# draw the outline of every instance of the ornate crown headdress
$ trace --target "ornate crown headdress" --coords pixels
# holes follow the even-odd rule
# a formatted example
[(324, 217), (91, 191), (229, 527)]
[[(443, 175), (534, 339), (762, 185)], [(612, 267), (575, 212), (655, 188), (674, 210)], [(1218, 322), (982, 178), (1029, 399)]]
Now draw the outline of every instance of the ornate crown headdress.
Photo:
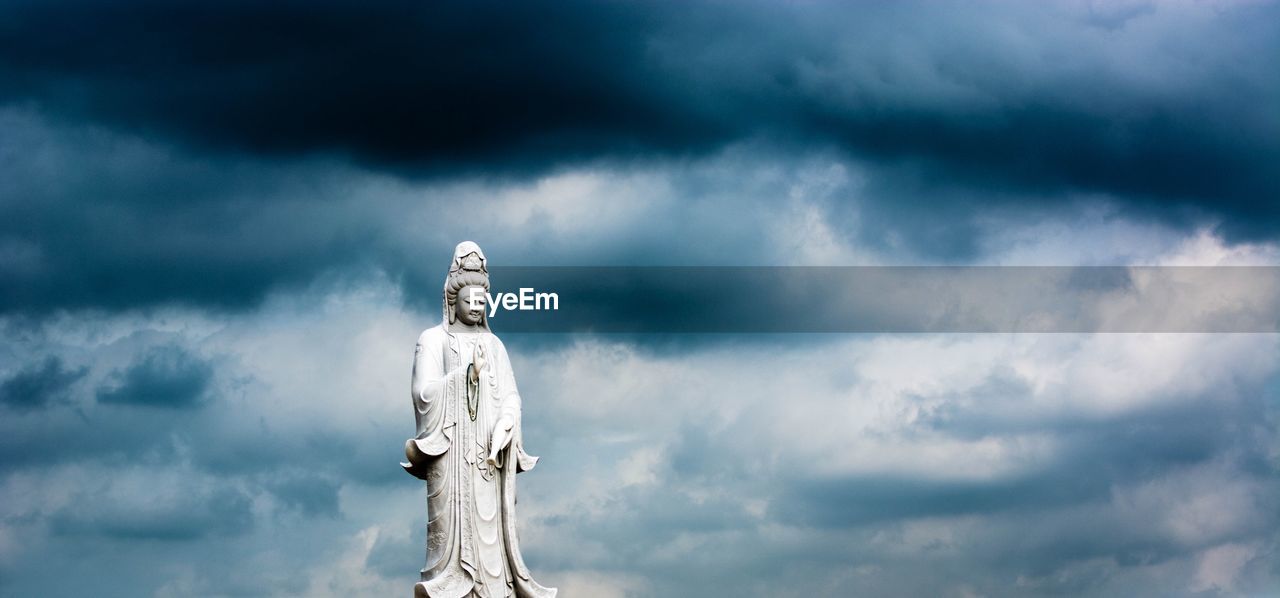
[[(474, 272), (481, 275), (485, 278), (484, 287), (488, 290), (488, 280), (487, 261), (481, 248), (475, 243), (471, 241), (464, 241), (456, 246), (450, 268), (444, 284), (442, 302), (444, 323), (451, 323), (451, 311), (449, 301), (450, 286), (454, 278)], [(487, 328), (487, 317), (482, 322), (482, 326)]]

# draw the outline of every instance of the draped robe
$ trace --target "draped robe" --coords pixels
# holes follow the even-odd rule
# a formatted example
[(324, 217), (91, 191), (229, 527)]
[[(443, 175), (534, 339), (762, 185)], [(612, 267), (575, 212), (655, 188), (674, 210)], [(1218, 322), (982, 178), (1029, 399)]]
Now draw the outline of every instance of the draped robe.
[[(521, 402), (504, 345), (492, 332), (451, 333), (445, 323), (422, 332), (415, 351), (412, 388), (418, 434), (406, 443), (406, 471), (428, 482), (427, 564), (422, 571), (422, 582), (415, 586), (415, 596), (426, 598), (553, 598), (557, 591), (534, 582), (522, 559), (516, 534), (515, 503), (515, 473), (531, 469), (538, 460), (523, 451), (520, 417)], [(486, 465), (494, 426), (504, 414), (514, 422), (509, 444), (500, 451), (496, 469)], [(484, 345), (486, 364), (476, 386), (469, 387), (467, 375), (476, 342)]]

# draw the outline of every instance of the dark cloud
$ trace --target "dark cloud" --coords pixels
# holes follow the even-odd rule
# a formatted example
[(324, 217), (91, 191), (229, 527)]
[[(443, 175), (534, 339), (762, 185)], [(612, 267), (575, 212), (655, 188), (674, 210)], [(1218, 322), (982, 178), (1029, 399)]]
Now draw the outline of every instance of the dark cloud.
[(95, 536), (121, 540), (197, 540), (211, 534), (220, 535), (244, 533), (254, 525), (250, 497), (233, 488), (209, 492), (186, 491), (169, 500), (157, 500), (147, 497), (137, 497), (135, 502), (83, 495), (78, 495), (72, 505), (50, 516), (50, 525), (55, 534), (71, 536)]
[[(537, 162), (539, 153), (557, 160), (564, 153), (586, 155), (601, 149), (661, 147), (679, 148), (708, 139), (709, 123), (683, 114), (688, 106), (666, 107), (664, 86), (647, 85), (645, 29), (653, 27), (659, 15), (628, 4), (429, 5), (415, 2), (392, 2), (375, 11), (347, 2), (259, 4), (249, 2), (213, 3), (180, 7), (146, 1), (119, 5), (71, 2), (56, 6), (16, 3), (0, 44), (5, 50), (6, 96), (11, 100), (34, 99), (59, 111), (176, 136), (189, 143), (271, 152), (336, 151), (380, 162), (462, 164), (495, 157)], [(55, 36), (28, 36), (29, 27), (59, 30)], [(67, 10), (79, 15), (74, 25), (65, 20)]]
[[(396, 0), (373, 9), (351, 2), (7, 1), (0, 25), (0, 291), (5, 356), (17, 357), (0, 384), (1, 595), (75, 594), (88, 579), (108, 595), (250, 595), (299, 593), (301, 576), (337, 566), (334, 584), (368, 575), (411, 581), (423, 558), (421, 486), (396, 466), (412, 418), (377, 401), (405, 402), (402, 384), (367, 369), (387, 349), (365, 337), (411, 320), (434, 323), (448, 252), (460, 238), (475, 238), (494, 258), (496, 286), (515, 281), (495, 267), (525, 264), (797, 264), (813, 254), (789, 249), (831, 233), (873, 263), (964, 262), (981, 259), (986, 236), (1017, 209), (1052, 219), (1096, 202), (1137, 223), (1216, 224), (1228, 242), (1278, 237), (1280, 75), (1277, 3), (981, 3), (955, 7), (919, 3), (587, 2), (446, 5)], [(1259, 389), (1250, 357), (1216, 364), (1229, 382), (1135, 407), (1127, 395), (1058, 403), (1011, 370), (969, 389), (884, 402), (844, 391), (867, 388), (832, 335), (696, 335), (602, 334), (621, 354), (540, 362), (540, 353), (592, 342), (574, 334), (514, 334), (508, 341), (527, 400), (526, 443), (543, 461), (519, 481), (529, 563), (543, 580), (582, 571), (642, 580), (652, 595), (1188, 595), (1215, 546), (1246, 560), (1225, 593), (1265, 592), (1275, 584), (1275, 384)], [(790, 458), (842, 421), (819, 414), (790, 423), (762, 405), (806, 404), (812, 390), (834, 414), (853, 400), (922, 411), (873, 450), (893, 452), (897, 442), (1047, 442), (1047, 455), (1010, 455), (990, 477), (959, 472), (834, 473)], [(655, 284), (619, 299), (596, 322), (653, 321), (687, 332), (710, 312)], [(359, 342), (362, 357), (325, 359), (267, 348), (299, 312), (316, 312), (304, 348)], [(1052, 298), (1068, 303), (1136, 288), (1127, 271), (1077, 271)], [(412, 311), (342, 329), (316, 323), (371, 316), (344, 311), (350, 289), (402, 296)], [(479, 197), (515, 191), (541, 201), (524, 220), (501, 221)], [(562, 205), (542, 175), (600, 175), (601, 187)], [(264, 356), (278, 386), (238, 377), (235, 359)], [(778, 393), (770, 381), (817, 363), (830, 372)], [(316, 373), (344, 380), (305, 394), (279, 381)], [(623, 365), (589, 389), (564, 386), (616, 358)], [(1081, 374), (1030, 354), (1037, 380)], [(183, 334), (109, 341), (132, 328), (177, 326)], [(804, 170), (813, 157), (838, 175), (810, 190)], [(283, 308), (259, 311), (249, 335), (235, 321), (280, 292)], [(711, 371), (727, 378), (676, 406)], [(898, 367), (922, 358), (907, 348), (889, 358)], [(98, 399), (73, 405), (71, 391), (84, 386)], [(787, 220), (813, 206), (818, 224)], [(611, 212), (630, 201), (650, 210)], [(460, 198), (475, 212), (455, 218)]]
[(297, 474), (289, 475), (276, 472), (264, 485), (285, 507), (296, 510), (307, 518), (324, 516), (334, 517), (339, 515), (339, 497), (340, 483), (321, 475), (309, 474)]
[(859, 477), (834, 480), (812, 480), (794, 486), (776, 501), (775, 518), (786, 523), (817, 527), (831, 526), (853, 527), (880, 522), (934, 516), (953, 516), (977, 513), (991, 513), (1032, 504), (1045, 508), (1089, 498), (1106, 489), (1106, 484), (1097, 479), (1083, 486), (1073, 484), (1058, 487), (1063, 480), (1046, 478), (984, 482), (920, 480), (914, 477), (879, 476)]
[[(1191, 572), (1201, 551), (1223, 543), (1270, 546), (1276, 519), (1232, 497), (1242, 495), (1265, 506), (1278, 494), (1269, 446), (1274, 405), (1246, 367), (1236, 387), (1166, 401), (1126, 414), (1059, 413), (1051, 406), (1027, 409), (1034, 389), (1003, 368), (985, 384), (936, 397), (942, 404), (897, 434), (968, 441), (1029, 435), (1054, 438), (1054, 458), (1028, 460), (1027, 471), (954, 479), (938, 472), (875, 476), (815, 474), (813, 463), (787, 460), (811, 424), (801, 422), (787, 439), (769, 432), (778, 412), (758, 409), (765, 403), (791, 402), (795, 395), (709, 394), (692, 408), (647, 395), (650, 424), (624, 413), (583, 415), (588, 401), (611, 401), (626, 380), (577, 399), (548, 400), (566, 362), (540, 362), (536, 353), (510, 347), (526, 397), (526, 446), (544, 459), (520, 480), (523, 535), (534, 572), (552, 583), (576, 570), (617, 571), (646, 582), (651, 595), (707, 595), (723, 589), (742, 596), (827, 595), (836, 587), (877, 594), (934, 595), (963, 583), (989, 595), (1010, 595), (1008, 579), (1024, 579), (1021, 594), (1133, 595), (1132, 587), (1150, 588), (1148, 595), (1188, 595), (1186, 578), (1151, 580), (1150, 568), (1178, 567)], [(396, 468), (398, 446), (412, 426), (394, 410), (299, 425), (217, 392), (202, 406), (200, 427), (183, 411), (86, 404), (84, 420), (71, 417), (30, 445), (35, 413), (5, 425), (0, 455), (66, 445), (54, 467), (27, 468), (11, 480), (81, 467), (95, 473), (74, 483), (109, 487), (91, 508), (73, 506), (30, 516), (53, 532), (52, 542), (97, 545), (87, 559), (101, 564), (112, 547), (169, 546), (204, 550), (247, 577), (216, 582), (217, 593), (274, 593), (274, 581), (253, 576), (284, 565), (269, 556), (298, 548), (332, 555), (360, 530), (378, 529), (361, 559), (368, 573), (410, 583), (423, 558), (421, 485)], [(838, 390), (858, 381), (837, 372), (852, 356), (829, 345), (821, 351), (802, 338), (743, 339), (742, 351), (716, 349), (754, 371), (762, 354), (773, 357), (765, 371), (783, 372), (810, 359), (825, 363), (841, 382), (834, 388), (821, 376), (808, 388), (845, 401)], [(141, 336), (100, 349), (106, 354), (141, 348), (116, 363), (144, 364), (164, 337)], [(617, 485), (637, 449), (653, 449), (652, 475)], [(111, 484), (122, 466), (146, 483), (148, 470), (167, 471), (175, 456), (184, 466), (158, 483)], [(704, 374), (717, 359), (677, 346), (680, 367)], [(288, 390), (267, 391), (249, 384), (245, 392), (259, 407), (290, 398)], [(157, 568), (128, 574), (134, 584), (180, 579), (180, 572)], [(159, 492), (186, 478), (203, 478), (184, 500)], [(139, 554), (133, 562), (187, 563), (185, 554)], [(1189, 539), (1169, 531), (1169, 520), (1197, 522)], [(244, 518), (242, 498), (255, 507), (278, 516)], [(648, 376), (652, 369), (620, 367), (618, 378)], [(1234, 508), (1252, 520), (1216, 526)], [(948, 530), (934, 538), (908, 537), (933, 526)], [(294, 556), (282, 562), (315, 565), (329, 561)], [(16, 587), (28, 588), (41, 573), (25, 572)], [(671, 353), (638, 351), (640, 358), (664, 360)], [(289, 356), (282, 368), (304, 367)], [(1228, 500), (1220, 500), (1214, 485), (1224, 486)], [(676, 387), (641, 387), (680, 394)]]
[[(86, 119), (196, 147), (278, 155), (327, 153), (402, 172), (526, 172), (591, 159), (689, 155), (746, 139), (767, 138), (779, 151), (829, 146), (889, 169), (868, 190), (885, 210), (866, 219), (869, 232), (877, 218), (924, 219), (940, 204), (968, 213), (974, 201), (1025, 201), (1029, 194), (1056, 205), (1075, 192), (1107, 195), (1131, 209), (1173, 219), (1219, 217), (1233, 239), (1275, 235), (1280, 147), (1271, 108), (1280, 98), (1280, 79), (1264, 58), (1280, 51), (1275, 5), (1266, 3), (1218, 9), (1139, 3), (1112, 10), (1089, 5), (925, 7), (899, 3), (536, 3), (519, 5), (392, 3), (372, 12), (358, 3), (203, 3), (178, 6), (146, 0), (113, 3), (71, 1), (13, 2), (0, 35), (0, 97), (65, 118)], [(919, 236), (963, 249), (965, 240)]]
[(333, 205), (334, 191), (345, 182), (322, 168), (299, 167), (278, 172), (250, 160), (208, 159), (95, 129), (68, 129), (24, 112), (1, 112), (0, 125), (7, 137), (0, 144), (1, 168), (15, 173), (0, 193), (0, 271), (6, 280), (0, 286), (0, 311), (43, 314), (62, 308), (102, 307), (110, 310), (163, 303), (192, 303), (220, 309), (244, 309), (257, 304), (270, 290), (304, 286), (328, 270), (363, 262), (378, 246), (367, 217), (348, 218)]
[(100, 403), (181, 409), (187, 409), (200, 406), (214, 377), (214, 368), (209, 362), (176, 345), (152, 348), (135, 363), (124, 370), (115, 372), (112, 376), (112, 385), (97, 390), (97, 399)]
[[(244, 421), (240, 402), (245, 395), (256, 398), (269, 391), (249, 380), (229, 362), (199, 357), (192, 345), (185, 345), (167, 334), (139, 335), (112, 345), (105, 353), (131, 352), (129, 346), (143, 345), (127, 360), (128, 365), (108, 373), (97, 393), (97, 402), (79, 405), (74, 409), (18, 409), (0, 421), (0, 473), (35, 470), (89, 461), (102, 465), (168, 462), (178, 453), (199, 472), (231, 479), (249, 478), (270, 493), (285, 507), (307, 516), (339, 516), (338, 493), (344, 480), (385, 487), (403, 482), (403, 435), (409, 428), (375, 425), (353, 429), (324, 422), (303, 431), (278, 422)], [(32, 365), (14, 378), (47, 370), (48, 360)], [(301, 460), (309, 462), (307, 473), (294, 472)], [(86, 372), (62, 370), (59, 374), (81, 378)], [(202, 411), (198, 425), (191, 417), (192, 409)], [(223, 388), (215, 388), (215, 380), (234, 381)], [(147, 407), (143, 409), (125, 409), (121, 406)]]
[[(98, 400), (69, 401), (66, 409), (22, 410), (0, 419), (0, 471), (37, 470), (91, 460), (100, 465), (170, 460), (180, 446), (192, 446), (211, 433), (208, 421), (202, 426), (192, 425), (191, 408), (219, 404), (222, 398), (212, 391), (211, 382), (218, 375), (216, 362), (201, 359), (173, 333), (139, 331), (111, 343), (90, 361), (103, 367), (82, 385), (90, 390), (86, 394)], [(47, 347), (49, 328), (29, 331), (28, 342)], [(28, 371), (37, 371), (47, 367), (48, 360), (26, 366)], [(121, 405), (142, 405), (162, 408), (122, 409)], [(8, 337), (14, 343), (19, 334)]]
[[(287, 505), (314, 514), (337, 514), (337, 493), (341, 485), (336, 479), (377, 486), (395, 485), (404, 482), (404, 470), (398, 465), (403, 459), (403, 430), (379, 425), (356, 429), (329, 423), (319, 423), (315, 429), (300, 431), (287, 426), (273, 425), (269, 427), (262, 422), (248, 430), (214, 429), (188, 429), (185, 421), (168, 422), (173, 432), (200, 445), (201, 449), (191, 455), (193, 464), (205, 471), (224, 476), (251, 475), (270, 477), (283, 476), (265, 485)], [(287, 471), (301, 462), (309, 463), (310, 474), (303, 476)], [(217, 409), (232, 408), (224, 401)]]
[(1266, 433), (1259, 424), (1268, 418), (1266, 405), (1253, 399), (1208, 401), (1200, 396), (1185, 403), (1157, 406), (1102, 420), (1085, 416), (1030, 419), (1019, 413), (1031, 392), (1023, 383), (1013, 383), (998, 376), (984, 384), (949, 398), (942, 409), (922, 418), (923, 429), (970, 441), (1027, 434), (1049, 434), (1060, 440), (1061, 450), (1053, 461), (1026, 472), (977, 481), (966, 479), (924, 479), (914, 475), (860, 475), (790, 481), (774, 506), (779, 519), (806, 526), (854, 527), (889, 519), (1017, 512), (1034, 505), (1036, 509), (1106, 502), (1118, 486), (1151, 480), (1175, 472), (1222, 461), (1232, 470), (1234, 479), (1252, 480), (1280, 491), (1273, 483), (1276, 468), (1267, 457), (1268, 445), (1255, 439)]
[(366, 566), (387, 578), (406, 578), (406, 586), (416, 583), (415, 573), (422, 568), (425, 555), (425, 532), (428, 527), (424, 518), (405, 528), (413, 532), (405, 534), (396, 534), (389, 530), (380, 533), (366, 560)]
[(40, 408), (66, 399), (71, 386), (86, 375), (88, 369), (84, 367), (73, 369), (66, 368), (59, 356), (50, 356), (40, 363), (18, 372), (0, 384), (0, 402), (13, 409), (28, 410)]
[[(683, 425), (626, 427), (643, 436), (632, 447), (664, 446), (650, 485), (625, 486), (589, 508), (567, 509), (538, 523), (593, 547), (591, 566), (600, 570), (624, 569), (651, 581), (653, 595), (697, 595), (709, 570), (736, 595), (829, 595), (832, 587), (869, 594), (946, 595), (941, 589), (966, 585), (983, 595), (1108, 595), (1126, 592), (1138, 578), (1142, 595), (1194, 595), (1187, 577), (1149, 579), (1151, 570), (1181, 570), (1192, 576), (1204, 550), (1217, 546), (1273, 546), (1277, 519), (1264, 506), (1280, 494), (1273, 460), (1273, 391), (1260, 380), (1186, 391), (1168, 390), (1159, 398), (1122, 412), (1093, 413), (1064, 406), (1068, 397), (1047, 397), (998, 365), (990, 381), (950, 393), (903, 400), (908, 409), (920, 405), (920, 420), (893, 433), (904, 446), (1011, 440), (1010, 470), (989, 472), (944, 470), (932, 457), (896, 472), (895, 462), (912, 448), (878, 447), (858, 462), (885, 461), (880, 473), (823, 472), (824, 465), (786, 458), (789, 444), (805, 444), (807, 429), (822, 437), (851, 422), (816, 411), (779, 439), (776, 410), (751, 415), (765, 399), (733, 393), (723, 400), (741, 415), (718, 423), (711, 392)], [(555, 494), (557, 469), (572, 469), (575, 479), (595, 480), (594, 466), (553, 443), (529, 481), (536, 492)], [(794, 392), (832, 394), (835, 406), (847, 401), (871, 402), (872, 385), (852, 394), (829, 391), (815, 379)], [(840, 450), (865, 452), (884, 432), (865, 429)], [(539, 556), (553, 568), (582, 560), (550, 546)], [(862, 360), (836, 352), (823, 357), (834, 370)], [(1038, 439), (1024, 446), (1017, 438), (1050, 439), (1051, 455), (1037, 455)], [(785, 405), (799, 397), (783, 393), (767, 400)], [(1236, 592), (1261, 587), (1241, 576)], [(766, 506), (760, 515), (743, 507), (753, 501)], [(758, 364), (742, 350), (742, 368)], [(900, 359), (928, 358), (903, 349)], [(793, 366), (769, 361), (768, 372)], [(679, 362), (696, 370), (697, 361)]]
[[(61, 309), (103, 308), (111, 311), (179, 303), (223, 312), (253, 309), (273, 293), (332, 293), (387, 276), (400, 285), (412, 302), (432, 314), (438, 310), (438, 292), (453, 246), (462, 238), (475, 238), (501, 263), (580, 261), (586, 256), (616, 263), (634, 261), (667, 241), (661, 235), (641, 228), (626, 234), (633, 239), (603, 238), (583, 245), (577, 240), (559, 241), (558, 231), (523, 227), (520, 235), (507, 234), (495, 224), (484, 194), (514, 191), (476, 180), (454, 187), (414, 186), (322, 159), (276, 167), (249, 159), (208, 158), (97, 129), (66, 128), (29, 113), (0, 111), (0, 128), (14, 135), (0, 138), (0, 154), (17, 174), (0, 192), (0, 312), (39, 319)], [(745, 223), (733, 243), (757, 245), (758, 234)], [(688, 248), (662, 252), (665, 263), (687, 259)], [(477, 212), (464, 217), (457, 204), (460, 189)], [(686, 236), (694, 235), (704, 225), (691, 220)]]

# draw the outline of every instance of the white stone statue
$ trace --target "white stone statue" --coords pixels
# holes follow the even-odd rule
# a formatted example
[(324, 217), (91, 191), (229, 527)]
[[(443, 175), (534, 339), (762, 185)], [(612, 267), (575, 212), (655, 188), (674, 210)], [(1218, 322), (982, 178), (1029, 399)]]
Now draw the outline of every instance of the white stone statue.
[(486, 259), (478, 245), (469, 241), (458, 244), (444, 287), (443, 323), (422, 332), (416, 346), (412, 378), (412, 395), (418, 434), (406, 442), (407, 472), (427, 482), (428, 506), (427, 563), (415, 588), (415, 598), (509, 597), (547, 598), (556, 596), (556, 589), (543, 587), (533, 580), (522, 558), (516, 533), (515, 494), (516, 472), (530, 470), (538, 460), (523, 451), (521, 429), (521, 401), (504, 344), (488, 329), (484, 297), (489, 288)]

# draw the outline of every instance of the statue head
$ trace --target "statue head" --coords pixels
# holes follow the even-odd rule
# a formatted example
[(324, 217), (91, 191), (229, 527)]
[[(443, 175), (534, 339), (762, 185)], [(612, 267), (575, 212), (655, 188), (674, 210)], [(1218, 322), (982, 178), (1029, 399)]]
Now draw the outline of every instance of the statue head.
[(455, 248), (454, 257), (444, 287), (444, 320), (448, 325), (460, 321), (466, 325), (488, 329), (484, 295), (490, 289), (486, 260), (482, 251), (478, 245), (470, 241), (464, 241)]

